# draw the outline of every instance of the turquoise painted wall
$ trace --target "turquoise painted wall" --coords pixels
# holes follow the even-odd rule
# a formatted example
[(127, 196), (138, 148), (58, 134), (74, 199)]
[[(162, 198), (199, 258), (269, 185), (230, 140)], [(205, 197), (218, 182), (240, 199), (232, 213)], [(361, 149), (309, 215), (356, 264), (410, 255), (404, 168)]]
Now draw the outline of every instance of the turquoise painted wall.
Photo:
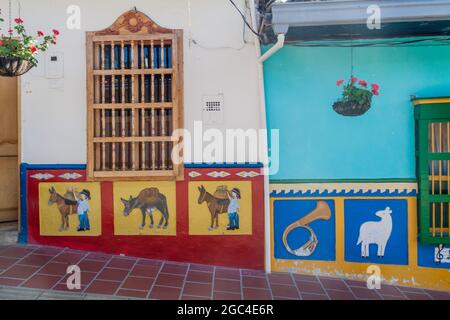
[(419, 97), (436, 96), (450, 96), (450, 46), (384, 47), (367, 47), (354, 49), (354, 75), (371, 83), (376, 82), (381, 86), (380, 96), (373, 99), (372, 107), (365, 115), (358, 117), (343, 117), (333, 111), (332, 104), (340, 95), (343, 89), (337, 87), (335, 83), (338, 79), (349, 79), (351, 54), (349, 48), (319, 48), (286, 46), (264, 63), (268, 127), (272, 129), (280, 129), (280, 171), (270, 179), (370, 179), (415, 178), (415, 148), (413, 108), (410, 102), (410, 96), (415, 95)]

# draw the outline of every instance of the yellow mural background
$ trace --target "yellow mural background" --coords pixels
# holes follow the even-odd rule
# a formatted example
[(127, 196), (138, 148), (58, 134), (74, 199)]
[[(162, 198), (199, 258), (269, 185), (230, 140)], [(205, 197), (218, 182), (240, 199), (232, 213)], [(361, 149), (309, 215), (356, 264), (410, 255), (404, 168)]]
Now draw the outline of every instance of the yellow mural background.
[[(407, 200), (408, 212), (408, 265), (379, 264), (383, 283), (403, 286), (427, 288), (439, 290), (450, 290), (450, 285), (448, 281), (450, 273), (449, 269), (427, 268), (418, 266), (417, 239), (417, 198), (410, 196), (362, 197), (351, 197), (351, 199), (396, 199)], [(325, 197), (321, 199), (331, 199), (335, 201), (336, 219), (336, 261), (295, 260), (277, 259), (274, 255), (274, 237), (271, 238), (271, 270), (277, 272), (293, 272), (301, 274), (318, 275), (332, 277), (343, 277), (355, 280), (366, 281), (368, 276), (367, 268), (374, 263), (358, 263), (345, 261), (345, 248), (344, 204), (345, 196), (337, 196), (335, 197)], [(271, 211), (271, 229), (273, 235), (274, 231), (273, 215), (275, 200), (286, 200), (286, 197), (270, 197)], [(279, 184), (271, 184), (271, 190), (295, 190), (296, 186)], [(351, 186), (352, 190), (366, 189), (371, 190), (383, 190), (383, 185), (379, 184), (372, 186), (368, 184), (362, 188)], [(402, 185), (394, 183), (388, 186), (390, 190), (403, 190)], [(290, 197), (289, 200), (307, 200), (318, 199), (313, 197)], [(337, 190), (336, 185), (330, 185), (322, 184), (321, 188), (328, 190)], [(310, 187), (303, 186), (304, 190), (317, 190), (318, 183)], [(344, 188), (343, 183), (339, 187)]]
[[(252, 235), (252, 190), (250, 181), (197, 181), (195, 182), (189, 182), (189, 235)], [(211, 216), (206, 203), (198, 204), (198, 199), (200, 193), (198, 189), (202, 185), (205, 187), (207, 191), (213, 195), (218, 186), (227, 186), (228, 191), (234, 188), (239, 188), (241, 193), (241, 199), (239, 199), (240, 208), (239, 219), (240, 229), (236, 230), (226, 230), (229, 222), (228, 215), (227, 213), (219, 214), (219, 228), (211, 231), (208, 230), (211, 223)]]
[[(143, 182), (115, 182), (113, 185), (114, 211), (114, 235), (159, 235), (176, 236), (176, 182)], [(169, 224), (167, 229), (157, 228), (157, 226), (161, 218), (162, 213), (158, 210), (153, 212), (154, 226), (153, 228), (149, 228), (150, 222), (150, 218), (148, 214), (146, 216), (145, 225), (143, 229), (138, 229), (142, 222), (142, 214), (140, 209), (134, 209), (126, 218), (123, 214), (124, 205), (121, 200), (121, 198), (128, 200), (131, 195), (134, 198), (138, 196), (141, 191), (152, 187), (158, 188), (160, 193), (164, 194), (166, 196), (169, 214)]]
[[(101, 235), (101, 192), (99, 183), (75, 183), (65, 182), (63, 183), (56, 182), (52, 183), (39, 183), (39, 209), (40, 235), (45, 236), (97, 236)], [(67, 191), (67, 189), (74, 188), (79, 192), (84, 189), (90, 190), (91, 196), (89, 203), (91, 210), (88, 214), (91, 229), (88, 231), (78, 232), (77, 229), (79, 225), (78, 215), (76, 213), (69, 215), (69, 230), (59, 231), (61, 224), (61, 215), (57, 207), (56, 203), (49, 206), (48, 201), (50, 196), (49, 189), (53, 186), (62, 197)]]

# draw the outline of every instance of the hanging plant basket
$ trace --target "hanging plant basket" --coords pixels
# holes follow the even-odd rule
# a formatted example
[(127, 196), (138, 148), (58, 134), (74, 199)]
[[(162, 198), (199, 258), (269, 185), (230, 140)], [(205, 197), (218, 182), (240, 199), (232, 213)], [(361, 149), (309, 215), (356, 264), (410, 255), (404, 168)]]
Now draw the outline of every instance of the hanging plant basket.
[(33, 66), (33, 65), (30, 61), (14, 57), (1, 57), (0, 55), (0, 76), (7, 77), (15, 77), (20, 76), (24, 74), (30, 70)]
[[(344, 116), (358, 116), (362, 115), (368, 111), (371, 107), (372, 99), (374, 95), (377, 96), (379, 95), (379, 88), (380, 88), (378, 84), (371, 84), (371, 90), (367, 89), (368, 83), (364, 80), (359, 80), (355, 77), (352, 76), (349, 82), (345, 84), (341, 99), (337, 100), (333, 105), (333, 110), (337, 113)], [(340, 86), (344, 84), (344, 80), (338, 80), (336, 83), (337, 86)]]
[[(12, 28), (12, 22), (10, 17), (8, 35), (0, 34), (0, 76), (9, 77), (17, 77), (22, 75), (38, 64), (37, 54), (41, 52), (45, 52), (51, 44), (55, 44), (59, 35), (59, 31), (55, 29), (52, 30), (52, 34), (45, 35), (42, 31), (37, 31), (35, 36), (28, 34), (25, 29), (23, 20), (19, 17), (14, 19), (15, 26)], [(0, 23), (4, 21), (0, 16)]]
[(371, 103), (360, 103), (357, 101), (337, 101), (333, 104), (333, 108), (335, 112), (344, 116), (358, 116), (362, 115), (367, 112), (370, 108), (371, 107)]

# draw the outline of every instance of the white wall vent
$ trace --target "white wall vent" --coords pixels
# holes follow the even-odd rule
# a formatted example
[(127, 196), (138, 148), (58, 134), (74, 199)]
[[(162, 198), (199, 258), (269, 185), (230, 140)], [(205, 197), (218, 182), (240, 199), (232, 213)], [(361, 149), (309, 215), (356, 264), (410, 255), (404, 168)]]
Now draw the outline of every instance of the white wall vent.
[(217, 95), (204, 95), (202, 101), (203, 99), (203, 105), (202, 116), (204, 124), (219, 124), (223, 123), (223, 110), (224, 94), (219, 94)]

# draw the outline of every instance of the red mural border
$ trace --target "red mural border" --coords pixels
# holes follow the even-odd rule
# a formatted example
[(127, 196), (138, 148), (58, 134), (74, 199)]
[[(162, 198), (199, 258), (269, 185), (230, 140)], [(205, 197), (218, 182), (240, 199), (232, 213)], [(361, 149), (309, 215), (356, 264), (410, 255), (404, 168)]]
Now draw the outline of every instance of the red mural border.
[[(156, 259), (254, 269), (264, 269), (264, 200), (263, 175), (258, 175), (254, 177), (243, 177), (236, 175), (241, 172), (261, 172), (261, 168), (197, 168), (185, 170), (185, 180), (176, 182), (177, 210), (177, 236), (120, 236), (114, 235), (113, 203), (113, 182), (101, 182), (102, 208), (102, 233), (99, 237), (61, 236), (41, 236), (39, 228), (39, 184), (46, 182), (86, 182), (86, 170), (31, 170), (27, 171), (28, 240), (30, 244), (38, 244), (67, 247), (76, 249)], [(188, 185), (190, 181), (252, 181), (252, 235), (219, 236), (215, 235), (207, 236), (189, 235), (188, 198)], [(81, 177), (70, 180), (63, 179), (59, 176), (66, 173), (79, 173)], [(46, 180), (39, 180), (31, 177), (40, 173), (55, 176)], [(221, 178), (209, 176), (213, 172), (227, 172), (228, 176)], [(188, 174), (196, 172), (192, 177)]]

